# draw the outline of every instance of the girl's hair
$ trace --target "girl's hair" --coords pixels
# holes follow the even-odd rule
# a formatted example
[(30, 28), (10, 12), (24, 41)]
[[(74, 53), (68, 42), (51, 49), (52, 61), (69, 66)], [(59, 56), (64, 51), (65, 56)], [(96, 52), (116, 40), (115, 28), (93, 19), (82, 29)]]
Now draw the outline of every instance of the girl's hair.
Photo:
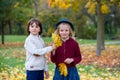
[(32, 25), (34, 23), (41, 28), (40, 29), (39, 35), (41, 35), (42, 31), (42, 24), (38, 19), (34, 18), (30, 19), (28, 22), (27, 31), (30, 35), (29, 26)]
[(68, 23), (61, 23), (61, 24), (60, 23), (55, 31), (56, 34), (59, 34), (60, 25), (66, 25), (69, 27), (70, 34), (68, 35), (72, 38), (75, 39), (75, 35), (74, 31), (73, 31)]

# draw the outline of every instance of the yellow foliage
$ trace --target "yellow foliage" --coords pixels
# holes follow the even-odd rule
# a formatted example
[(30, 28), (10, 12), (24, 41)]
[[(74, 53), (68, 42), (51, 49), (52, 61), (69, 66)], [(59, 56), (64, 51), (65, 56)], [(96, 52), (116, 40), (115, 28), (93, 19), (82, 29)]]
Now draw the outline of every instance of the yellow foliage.
[(55, 6), (55, 1), (57, 0), (48, 0), (48, 5), (52, 8), (56, 7)]
[(91, 3), (90, 7), (88, 9), (88, 13), (93, 14), (95, 14), (96, 8), (96, 3)]
[(53, 32), (52, 37), (52, 39), (56, 47), (58, 47), (62, 45), (62, 42), (59, 35), (58, 34), (54, 34)]
[(106, 14), (110, 12), (110, 11), (107, 5), (106, 4), (102, 4), (104, 5), (101, 5), (101, 12), (102, 14)]
[(54, 31), (53, 28), (50, 27), (47, 32), (47, 36), (51, 36), (52, 32)]
[(90, 7), (92, 2), (90, 1), (86, 3), (88, 4), (85, 5), (85, 8), (89, 8)]
[(88, 13), (93, 14), (95, 14), (97, 2), (93, 2), (90, 0), (90, 2), (89, 0), (85, 6), (85, 8), (89, 9), (88, 10)]
[(69, 0), (65, 0), (63, 1), (59, 1), (57, 5), (60, 7), (58, 8), (65, 9), (66, 9), (70, 7), (71, 5), (70, 1)]
[(71, 5), (72, 9), (77, 12), (78, 11), (80, 10), (81, 6), (79, 5), (82, 5), (82, 0), (78, 0), (80, 1), (73, 1)]
[(55, 8), (53, 7), (57, 6), (62, 9), (66, 9), (70, 7), (71, 6), (71, 2), (70, 4), (71, 0), (63, 0), (65, 1), (61, 0), (48, 0), (48, 3), (50, 7)]
[[(2, 70), (2, 72), (0, 72), (0, 75), (1, 77), (0, 77), (0, 80), (24, 80), (26, 76), (26, 74), (24, 74), (24, 72), (23, 72), (24, 70), (20, 68), (16, 67), (14, 69), (13, 67), (6, 68), (6, 70)], [(6, 71), (7, 70), (7, 71)]]
[(14, 8), (18, 7), (19, 3), (18, 1), (16, 4), (15, 2)]
[(118, 6), (120, 9), (120, 2), (118, 2)]
[[(85, 8), (89, 9), (88, 10), (88, 13), (93, 14), (95, 14), (97, 4), (99, 4), (95, 1), (93, 1), (89, 0), (85, 6)], [(110, 12), (110, 11), (109, 7), (105, 4), (101, 3), (101, 8), (100, 9), (102, 14), (106, 14)]]
[(67, 68), (65, 63), (60, 63), (59, 66), (60, 74), (65, 76), (69, 75), (68, 74)]

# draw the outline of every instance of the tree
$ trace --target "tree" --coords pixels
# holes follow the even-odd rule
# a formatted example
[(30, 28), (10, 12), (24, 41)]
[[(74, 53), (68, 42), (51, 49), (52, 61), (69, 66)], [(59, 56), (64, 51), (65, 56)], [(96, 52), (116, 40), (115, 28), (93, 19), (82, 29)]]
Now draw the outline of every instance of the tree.
[[(92, 15), (96, 15), (97, 17), (96, 16), (97, 20), (97, 45), (96, 54), (98, 57), (101, 53), (102, 52), (100, 51), (105, 49), (104, 44), (104, 16), (102, 15), (107, 14), (111, 11), (110, 10), (108, 6), (116, 5), (120, 7), (120, 1), (118, 0), (48, 0), (48, 3), (50, 7), (55, 8), (53, 7), (58, 7), (62, 9), (66, 9), (72, 7), (76, 10), (77, 8), (83, 6), (81, 7), (85, 6), (83, 7), (87, 8), (89, 14)], [(78, 5), (80, 6), (75, 6)], [(74, 4), (75, 3), (77, 4)], [(110, 5), (107, 5), (108, 4)]]
[[(11, 19), (10, 13), (11, 15), (12, 5), (11, 1), (5, 0), (0, 0), (1, 5), (0, 6), (0, 13), (1, 11), (0, 16), (0, 20), (1, 24), (0, 22), (1, 26), (1, 30), (2, 34), (1, 32), (2, 36), (1, 35), (2, 38), (2, 44), (4, 44), (4, 28), (7, 21), (9, 21), (10, 17)], [(2, 13), (2, 14), (1, 15), (1, 13)]]
[(21, 24), (18, 26), (20, 30), (21, 28), (21, 26), (19, 26), (23, 23), (21, 22), (25, 22), (26, 17), (29, 17), (30, 9), (31, 11), (30, 6), (28, 9), (28, 7), (31, 2), (27, 0), (0, 0), (1, 5), (0, 6), (0, 13), (1, 11), (0, 16), (0, 20), (1, 24), (0, 22), (1, 26), (0, 24), (2, 39), (1, 37), (2, 41), (2, 44), (4, 44), (4, 33), (5, 35), (4, 31), (6, 27), (6, 25), (8, 25), (10, 34), (12, 34), (12, 23), (16, 24), (15, 23), (17, 24), (15, 25)]

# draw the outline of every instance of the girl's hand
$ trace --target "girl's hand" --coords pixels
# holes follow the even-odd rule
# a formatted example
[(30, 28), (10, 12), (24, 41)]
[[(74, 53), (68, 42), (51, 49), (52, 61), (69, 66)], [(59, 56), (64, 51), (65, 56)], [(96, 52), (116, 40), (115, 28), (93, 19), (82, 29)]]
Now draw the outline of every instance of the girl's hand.
[(67, 60), (66, 58), (64, 62), (68, 64), (72, 63), (74, 61), (73, 58), (67, 58)]
[(45, 78), (48, 79), (49, 78), (49, 74), (48, 71), (45, 71)]

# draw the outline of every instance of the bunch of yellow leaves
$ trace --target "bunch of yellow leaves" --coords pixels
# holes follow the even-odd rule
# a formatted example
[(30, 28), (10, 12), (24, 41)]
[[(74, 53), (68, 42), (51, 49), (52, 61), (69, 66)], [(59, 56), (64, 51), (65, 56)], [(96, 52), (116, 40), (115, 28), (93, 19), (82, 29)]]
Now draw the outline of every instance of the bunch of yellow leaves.
[(52, 39), (56, 47), (58, 47), (62, 45), (62, 42), (59, 35), (54, 33), (52, 35)]
[(60, 63), (59, 66), (60, 74), (64, 76), (67, 76), (68, 74), (67, 68), (65, 63)]
[(93, 14), (95, 14), (97, 2), (88, 1), (86, 5), (85, 4), (85, 8), (89, 9), (88, 10), (88, 13)]
[(102, 14), (106, 14), (110, 12), (110, 11), (109, 7), (105, 4), (104, 3), (101, 7), (101, 10)]

